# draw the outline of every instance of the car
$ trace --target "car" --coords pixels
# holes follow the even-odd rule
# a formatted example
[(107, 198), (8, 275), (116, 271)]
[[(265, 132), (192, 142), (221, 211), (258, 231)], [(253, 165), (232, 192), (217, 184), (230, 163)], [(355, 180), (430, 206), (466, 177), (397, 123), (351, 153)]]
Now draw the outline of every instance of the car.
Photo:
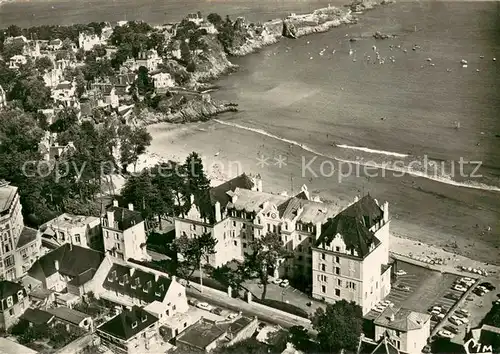
[(372, 311), (373, 311), (377, 313), (381, 313), (386, 309), (383, 309), (378, 307), (374, 307), (373, 309), (372, 307)]
[(457, 314), (454, 316), (462, 322), (466, 324), (469, 323), (469, 319), (467, 317), (459, 315), (460, 314)]
[(444, 326), (443, 329), (448, 331), (456, 335), (457, 334), (459, 333), (459, 330), (455, 327), (448, 325), (446, 326)]
[(441, 330), (437, 332), (438, 336), (442, 337), (443, 338), (448, 338), (450, 339), (454, 337), (454, 334), (446, 330)]
[(439, 320), (443, 320), (445, 316), (445, 314), (443, 313), (439, 313), (437, 316)]
[(432, 308), (432, 310), (437, 310), (435, 311), (441, 312), (443, 311), (443, 307), (440, 305), (434, 305)]
[(464, 316), (467, 317), (470, 315), (469, 311), (468, 311), (464, 309), (459, 309), (455, 311), (456, 313)]
[(453, 289), (457, 291), (464, 292), (468, 291), (467, 290), (467, 288), (461, 285), (456, 285), (452, 287), (454, 288)]
[(494, 285), (489, 282), (486, 282), (482, 283), (478, 286), (481, 286), (488, 290), (489, 291), (493, 291), (497, 288)]
[(430, 313), (431, 316), (438, 316), (441, 312), (437, 310), (432, 310)]
[(229, 313), (231, 314), (227, 315), (227, 319), (230, 319), (231, 320), (236, 318), (237, 316), (238, 318), (238, 314), (234, 313)]
[(197, 307), (204, 310), (211, 311), (213, 310), (213, 306), (212, 306), (205, 302), (199, 302), (196, 304), (196, 308)]
[(478, 287), (476, 288), (472, 291), (472, 292), (478, 296), (484, 296), (486, 293), (487, 292), (483, 290), (483, 288)]
[(400, 284), (396, 286), (397, 289), (405, 291), (411, 291), (410, 287)]
[(486, 293), (490, 291), (489, 289), (482, 285), (479, 285), (477, 288), (485, 292)]
[(214, 308), (209, 312), (211, 312), (217, 315), (221, 315), (223, 312), (224, 311), (220, 308), (216, 307)]
[(452, 293), (448, 293), (444, 295), (444, 297), (449, 299), (458, 301), (461, 298), (457, 295)]
[(401, 269), (401, 270), (396, 271), (395, 275), (396, 274), (398, 276), (406, 275), (407, 273), (406, 271)]
[(198, 300), (194, 299), (190, 299), (192, 298), (188, 299), (188, 304), (194, 306), (196, 306), (198, 302)]
[(279, 278), (276, 278), (272, 280), (272, 283), (276, 285), (282, 284), (281, 283), (283, 280)]
[(281, 287), (285, 287), (289, 286), (289, 280), (286, 279), (284, 280), (279, 284)]
[(457, 326), (459, 326), (463, 325), (463, 322), (459, 319), (455, 317), (451, 316), (448, 320), (453, 324)]
[(385, 300), (380, 303), (387, 306), (395, 305), (394, 304), (392, 301), (389, 300)]

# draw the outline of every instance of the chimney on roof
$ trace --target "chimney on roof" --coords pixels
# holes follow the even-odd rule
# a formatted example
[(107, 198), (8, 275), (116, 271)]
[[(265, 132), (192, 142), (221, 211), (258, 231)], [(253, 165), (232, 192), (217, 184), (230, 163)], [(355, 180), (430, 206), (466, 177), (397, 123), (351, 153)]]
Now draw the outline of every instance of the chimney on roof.
[(263, 190), (262, 183), (262, 179), (259, 174), (256, 179), (256, 191), (258, 192), (262, 192)]
[(171, 277), (171, 281), (174, 282), (176, 282), (176, 276), (172, 275)]
[(132, 211), (134, 211), (134, 207), (132, 203), (129, 203), (128, 205), (128, 209)]
[(305, 197), (309, 200), (310, 198), (308, 189), (306, 185), (304, 185), (306, 184), (302, 185), (301, 189), (301, 193), (302, 192), (307, 196)]
[(191, 205), (194, 204), (194, 199), (195, 201), (194, 196), (192, 193), (190, 196), (190, 203)]
[(159, 278), (159, 276), (156, 272), (154, 275), (155, 276), (154, 281), (157, 282), (158, 282)]
[(59, 261), (57, 260), (54, 261), (54, 266), (57, 272), (58, 270), (59, 272)]
[(222, 218), (221, 215), (221, 206), (219, 202), (220, 201), (216, 201), (215, 206), (215, 220), (216, 222), (220, 222)]
[(395, 315), (392, 313), (389, 318), (390, 323), (391, 322), (395, 321)]
[(388, 222), (389, 220), (389, 203), (386, 201), (383, 205), (383, 215), (384, 223)]
[(118, 206), (118, 202), (115, 198), (113, 201), (113, 205), (114, 207), (118, 207), (119, 205)]

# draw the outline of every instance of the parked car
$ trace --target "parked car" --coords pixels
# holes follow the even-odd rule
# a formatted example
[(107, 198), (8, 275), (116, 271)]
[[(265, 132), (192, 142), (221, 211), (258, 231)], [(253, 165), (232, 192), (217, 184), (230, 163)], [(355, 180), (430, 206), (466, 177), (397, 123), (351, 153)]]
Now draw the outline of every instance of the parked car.
[(457, 328), (450, 325), (446, 325), (448, 326), (444, 326), (443, 329), (448, 331), (456, 335), (457, 333), (458, 335), (459, 331)]
[(485, 288), (485, 289), (489, 291), (493, 291), (497, 288), (494, 285), (489, 282), (484, 282), (479, 285), (480, 286), (481, 286)]
[(198, 300), (189, 298), (188, 300), (188, 304), (194, 306), (196, 306), (198, 302)]
[(234, 313), (231, 313), (226, 317), (231, 320), (239, 316), (237, 315), (239, 314)]
[(380, 303), (387, 306), (393, 305), (395, 304), (391, 301), (389, 300), (385, 300)]
[(197, 307), (204, 310), (211, 311), (212, 311), (214, 307), (205, 302), (199, 302), (196, 304), (196, 308)]
[(440, 305), (435, 305), (431, 308), (432, 310), (430, 311), (435, 310), (439, 312), (442, 312), (443, 311), (443, 307)]
[(432, 310), (430, 313), (431, 316), (438, 316), (441, 312), (437, 310)]
[(211, 312), (217, 315), (221, 315), (223, 312), (224, 311), (220, 308), (216, 307), (212, 309)]
[(289, 281), (290, 280), (286, 279), (284, 280), (279, 284), (281, 287), (285, 287), (289, 286)]
[(274, 278), (276, 279), (273, 279), (272, 283), (276, 285), (282, 284), (281, 283), (283, 280), (279, 278)]
[(460, 297), (456, 294), (450, 293), (448, 293), (444, 295), (444, 297), (452, 300), (456, 300), (456, 301), (460, 299)]
[(411, 291), (410, 287), (400, 284), (399, 283), (396, 287), (397, 289), (405, 291)]
[(446, 330), (441, 330), (439, 331), (438, 332), (438, 336), (445, 338), (447, 338), (452, 339), (454, 336), (454, 334)]
[(483, 288), (478, 287), (474, 289), (473, 292), (475, 294), (478, 296), (484, 296), (486, 293), (487, 292), (483, 290)]
[(459, 319), (456, 317), (451, 316), (449, 319), (449, 321), (453, 324), (457, 326), (459, 326), (463, 325), (463, 322)]
[(454, 290), (462, 292), (466, 292), (467, 290), (467, 288), (461, 285), (454, 285), (453, 288)]
[(407, 273), (407, 272), (401, 269), (402, 270), (398, 270), (395, 274), (398, 276), (406, 275)]
[(469, 311), (468, 311), (464, 309), (459, 309), (455, 311), (456, 313), (464, 316), (467, 317), (470, 315)]
[(462, 322), (466, 324), (469, 323), (469, 319), (465, 316), (463, 316), (457, 313), (455, 316), (457, 318)]

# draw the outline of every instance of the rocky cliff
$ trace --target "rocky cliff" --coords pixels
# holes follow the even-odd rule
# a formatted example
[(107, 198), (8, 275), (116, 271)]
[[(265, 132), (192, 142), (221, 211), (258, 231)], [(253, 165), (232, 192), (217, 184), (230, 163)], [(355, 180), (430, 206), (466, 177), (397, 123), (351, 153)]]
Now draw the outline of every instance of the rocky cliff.
[(212, 117), (225, 112), (233, 112), (237, 111), (236, 105), (234, 104), (223, 103), (215, 100), (207, 100), (199, 98), (201, 99), (191, 99), (178, 110), (170, 113), (165, 113), (155, 112), (144, 109), (137, 118), (137, 122), (140, 124), (147, 125), (161, 122), (180, 123), (184, 123), (200, 121), (205, 121)]
[(229, 54), (236, 56), (242, 56), (250, 54), (264, 47), (278, 42), (282, 36), (283, 21), (278, 19), (266, 22), (266, 23), (257, 25), (253, 24), (248, 25), (246, 24), (242, 24), (246, 29), (244, 38), (239, 40), (236, 45), (228, 49)]
[(295, 38), (314, 33), (325, 32), (332, 28), (345, 24), (354, 23), (356, 19), (352, 14), (350, 9), (343, 9), (332, 7), (319, 9), (310, 14), (302, 15), (297, 15), (293, 14), (287, 17), (283, 22), (283, 35), (288, 37)]
[(194, 62), (196, 66), (196, 70), (191, 74), (192, 80), (199, 82), (204, 82), (215, 79), (228, 72), (235, 70), (238, 67), (230, 62), (227, 57), (223, 47), (214, 35), (207, 35), (202, 38), (202, 42), (205, 48), (202, 52), (197, 54), (194, 59)]

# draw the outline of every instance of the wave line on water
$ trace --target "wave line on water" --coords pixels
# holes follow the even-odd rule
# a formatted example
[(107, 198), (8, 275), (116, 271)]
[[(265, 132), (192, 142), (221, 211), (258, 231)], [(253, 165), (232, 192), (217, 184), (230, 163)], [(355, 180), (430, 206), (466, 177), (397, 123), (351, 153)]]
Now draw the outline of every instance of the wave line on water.
[(392, 156), (399, 157), (407, 157), (410, 155), (406, 154), (398, 153), (394, 152), (379, 150), (372, 149), (364, 147), (360, 147), (352, 146), (341, 144), (335, 145), (339, 148), (354, 150), (356, 150), (375, 154), (379, 154)]
[(420, 177), (446, 184), (455, 186), (481, 190), (500, 192), (500, 187), (493, 186), (478, 182), (470, 181), (462, 182), (456, 181), (448, 177), (434, 176), (430, 176), (423, 172), (412, 170), (407, 167), (397, 168), (383, 164), (371, 163), (364, 163), (361, 161), (346, 160), (320, 152), (303, 144), (296, 141), (281, 137), (261, 129), (246, 126), (235, 123), (225, 122), (217, 119), (213, 119), (214, 122), (224, 125), (253, 132), (284, 142), (300, 147), (304, 150), (316, 155), (332, 159), (339, 162), (382, 169), (394, 172), (405, 173), (415, 177)]

